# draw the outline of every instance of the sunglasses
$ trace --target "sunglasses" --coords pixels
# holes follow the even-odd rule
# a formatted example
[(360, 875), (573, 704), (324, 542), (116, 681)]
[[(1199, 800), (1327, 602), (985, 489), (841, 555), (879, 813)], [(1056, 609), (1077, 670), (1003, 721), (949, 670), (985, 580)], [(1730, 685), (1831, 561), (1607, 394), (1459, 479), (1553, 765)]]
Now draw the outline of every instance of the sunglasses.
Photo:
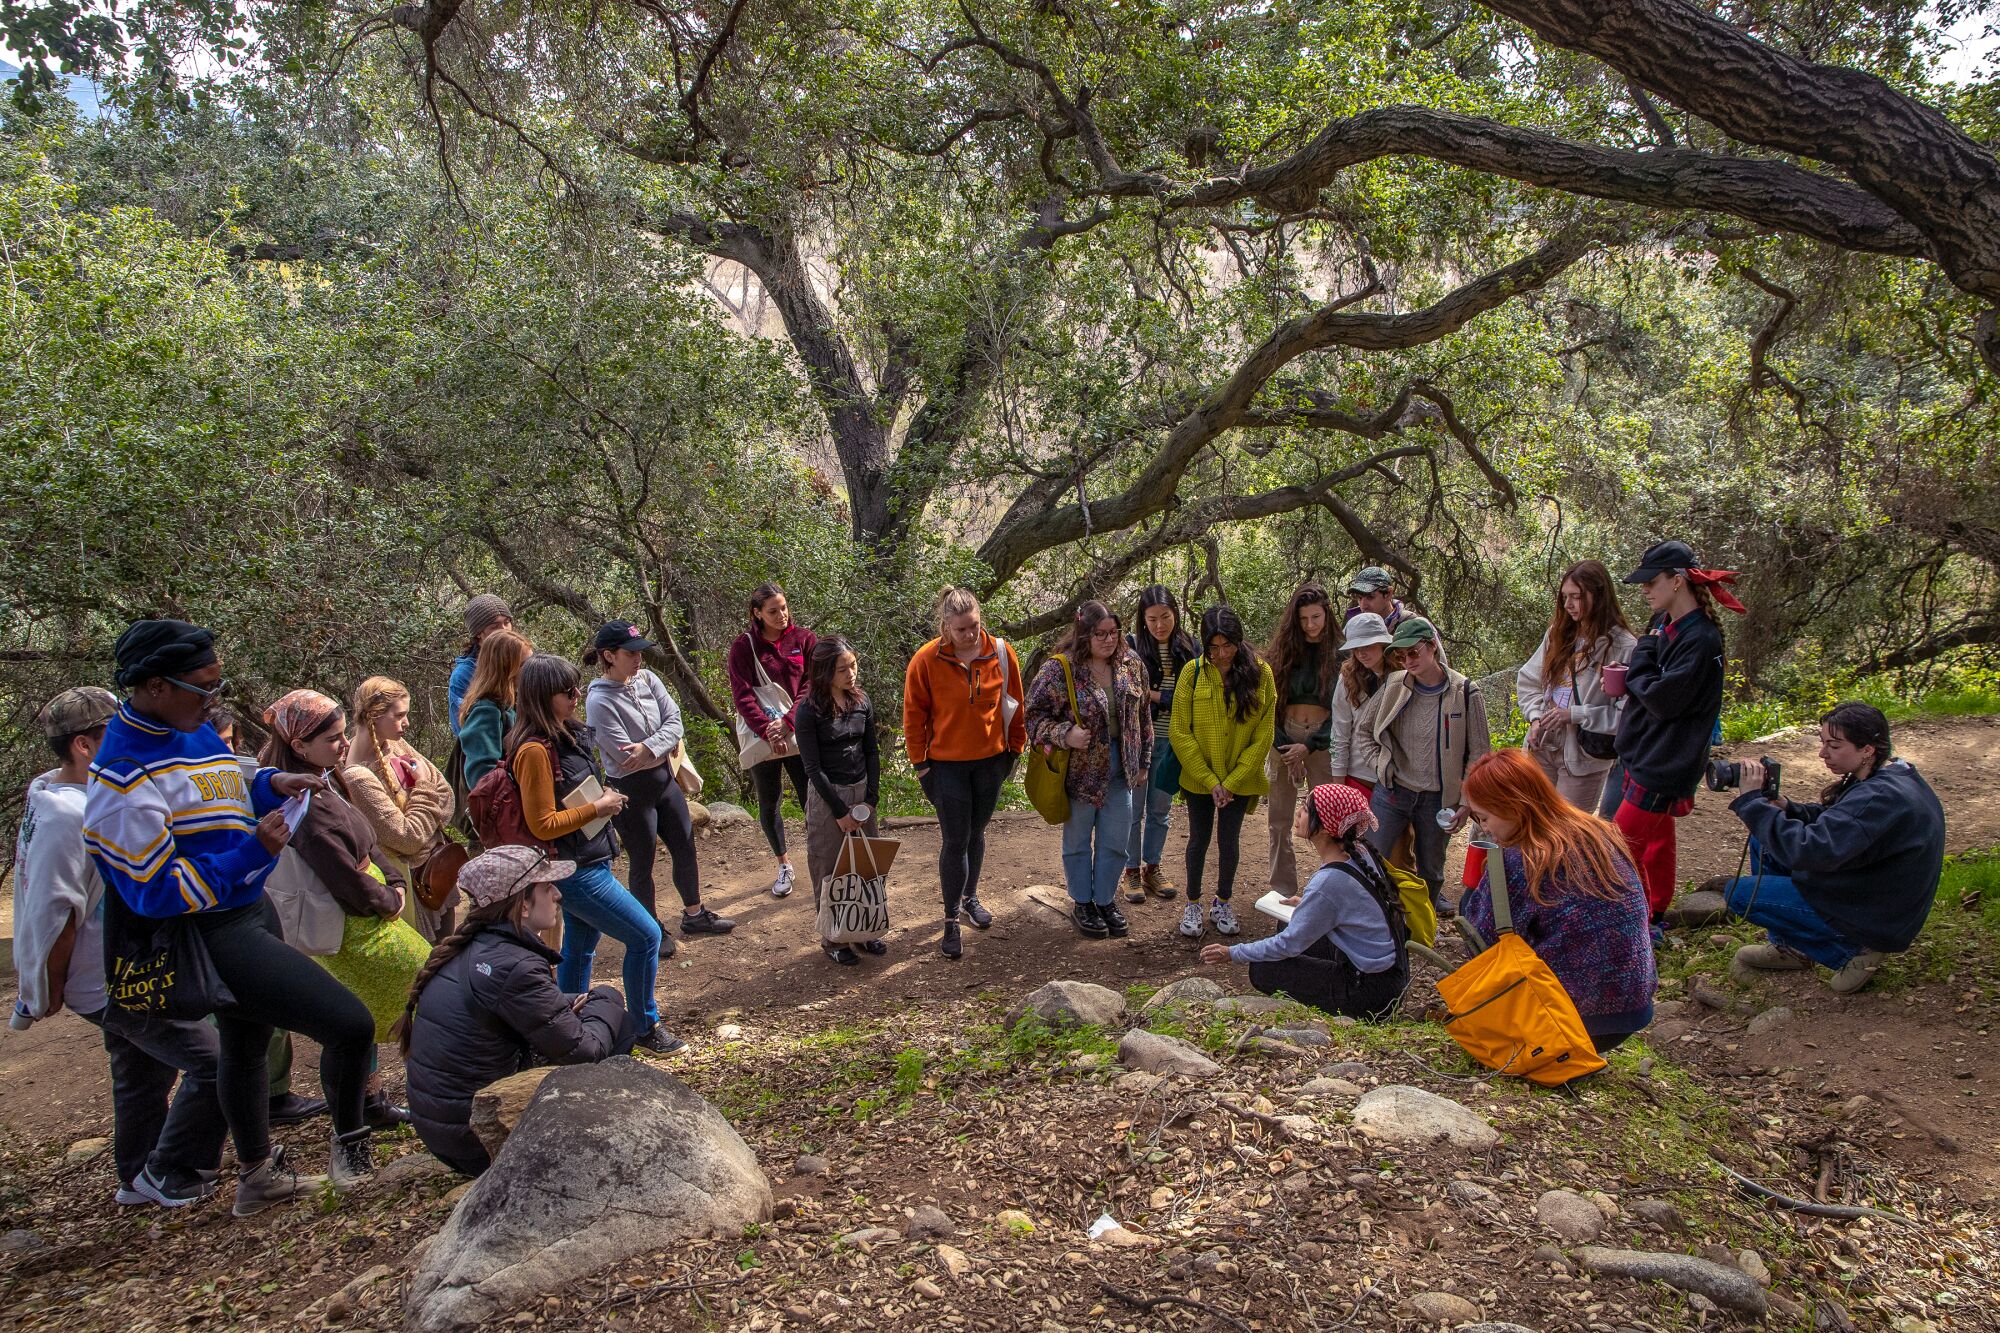
[(175, 677), (165, 675), (163, 679), (173, 686), (201, 697), (205, 700), (213, 700), (222, 696), (230, 688), (231, 682), (226, 678), (219, 680), (215, 687), (206, 689)]

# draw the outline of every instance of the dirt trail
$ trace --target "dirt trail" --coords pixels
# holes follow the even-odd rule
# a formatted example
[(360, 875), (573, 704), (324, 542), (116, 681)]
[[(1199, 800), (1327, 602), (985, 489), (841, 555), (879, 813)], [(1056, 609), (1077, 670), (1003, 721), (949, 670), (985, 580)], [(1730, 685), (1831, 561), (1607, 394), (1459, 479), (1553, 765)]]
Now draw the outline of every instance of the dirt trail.
[[(773, 866), (755, 825), (711, 833), (701, 840), (705, 902), (740, 922), (730, 937), (688, 939), (661, 971), (658, 996), (667, 1023), (699, 1042), (708, 1025), (733, 1012), (809, 1007), (829, 1023), (846, 1011), (871, 1016), (893, 1003), (1027, 989), (1053, 977), (1079, 977), (1118, 986), (1196, 971), (1195, 946), (1174, 933), (1180, 902), (1127, 906), (1134, 930), (1124, 941), (1080, 939), (1057, 904), (1062, 900), (1058, 835), (1029, 812), (998, 816), (989, 834), (982, 896), (997, 918), (990, 932), (965, 930), (965, 957), (956, 964), (938, 955), (939, 915), (935, 890), (936, 829), (927, 824), (897, 831), (905, 841), (891, 879), (892, 929), (887, 957), (844, 969), (825, 961), (813, 940), (810, 890), (776, 901), (766, 893)], [(1940, 1158), (1909, 1132), (1910, 1164), (1979, 1195), (2000, 1189), (2000, 1134), (1993, 1119), (1996, 1078), (1990, 1050), (1991, 1001), (1952, 984), (1920, 986), (1903, 995), (1835, 997), (1810, 978), (1772, 983), (1771, 996), (1795, 1010), (1795, 1021), (1753, 1041), (1737, 1035), (1742, 1019), (1695, 1014), (1668, 1040), (1671, 1053), (1723, 1076), (1795, 1068), (1799, 1089), (1832, 1101), (1886, 1086), (1902, 1098), (1911, 1112), (1957, 1138), (1964, 1152)], [(0, 1137), (16, 1149), (110, 1132), (108, 1072), (96, 1031), (70, 1015), (0, 1036)], [(1897, 728), (1897, 749), (1918, 765), (1946, 803), (1953, 851), (2000, 845), (2000, 808), (1985, 777), (2000, 765), (2000, 718), (1917, 722)], [(1681, 877), (1692, 881), (1735, 870), (1743, 835), (1721, 796), (1704, 792), (1681, 830)], [(1264, 889), (1268, 863), (1262, 810), (1248, 821), (1237, 896), (1247, 938), (1267, 934), (1277, 924), (1248, 909)], [(1824, 779), (1810, 737), (1732, 749), (1739, 754), (1768, 753), (1787, 764), (1789, 792), (1808, 793)], [(1178, 883), (1185, 827), (1178, 811), (1165, 863)], [(596, 963), (597, 979), (617, 984), (619, 949), (608, 941)], [(304, 1091), (316, 1062), (311, 1049), (300, 1049), (297, 1086)], [(392, 1051), (382, 1054), (392, 1087), (401, 1082)], [(803, 869), (803, 829), (790, 830)], [(662, 897), (673, 899), (661, 867)]]

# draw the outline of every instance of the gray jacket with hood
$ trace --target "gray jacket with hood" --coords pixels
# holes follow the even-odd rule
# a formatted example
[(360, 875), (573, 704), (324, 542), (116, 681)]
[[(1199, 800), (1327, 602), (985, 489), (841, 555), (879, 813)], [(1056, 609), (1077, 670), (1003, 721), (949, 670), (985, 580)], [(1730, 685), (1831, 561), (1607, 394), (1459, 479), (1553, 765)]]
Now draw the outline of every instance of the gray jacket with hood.
[[(679, 708), (655, 672), (642, 668), (623, 684), (601, 676), (590, 683), (586, 703), (586, 721), (595, 734), (601, 764), (609, 778), (622, 778), (660, 765), (685, 736)], [(626, 759), (621, 747), (637, 742), (645, 744), (652, 758), (635, 762)]]

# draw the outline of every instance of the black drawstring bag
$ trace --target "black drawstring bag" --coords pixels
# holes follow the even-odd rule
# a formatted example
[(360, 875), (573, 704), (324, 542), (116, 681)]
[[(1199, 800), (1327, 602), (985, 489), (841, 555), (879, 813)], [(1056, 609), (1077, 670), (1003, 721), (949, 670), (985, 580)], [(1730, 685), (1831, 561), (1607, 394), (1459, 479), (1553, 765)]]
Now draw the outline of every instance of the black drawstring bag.
[(148, 918), (131, 911), (115, 888), (107, 888), (104, 898), (104, 959), (108, 1005), (130, 1013), (176, 1020), (196, 1020), (236, 1004), (235, 997), (217, 971), (202, 936), (185, 916), (160, 919)]

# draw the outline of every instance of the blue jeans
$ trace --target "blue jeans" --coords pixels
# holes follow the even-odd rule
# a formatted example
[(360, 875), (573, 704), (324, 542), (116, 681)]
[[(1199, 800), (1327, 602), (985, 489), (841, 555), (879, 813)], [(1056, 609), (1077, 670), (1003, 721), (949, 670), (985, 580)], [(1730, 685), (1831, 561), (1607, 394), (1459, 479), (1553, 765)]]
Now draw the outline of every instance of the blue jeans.
[(1729, 913), (1764, 927), (1771, 942), (1792, 950), (1836, 971), (1863, 951), (1845, 938), (1807, 903), (1785, 868), (1766, 853), (1754, 837), (1749, 844), (1752, 875), (1733, 879), (1725, 893)]
[(1438, 825), (1436, 816), (1442, 807), (1441, 791), (1416, 792), (1377, 784), (1371, 796), (1371, 808), (1379, 827), (1367, 836), (1368, 843), (1385, 861), (1406, 828), (1412, 829), (1417, 873), (1427, 884), (1434, 900), (1438, 898), (1444, 880), (1446, 851), (1450, 835)]
[(659, 923), (615, 877), (608, 862), (600, 861), (582, 867), (573, 875), (559, 882), (564, 929), (557, 983), (562, 992), (573, 994), (589, 991), (594, 954), (602, 936), (608, 934), (624, 945), (623, 982), (627, 1009), (639, 1016), (642, 1035), (660, 1020), (654, 990), (662, 937)]
[(1072, 798), (1070, 815), (1063, 828), (1062, 858), (1068, 892), (1076, 903), (1112, 904), (1124, 868), (1133, 819), (1135, 793), (1125, 782), (1120, 744), (1113, 742), (1109, 748), (1110, 780), (1101, 808)]
[[(1170, 826), (1170, 818), (1175, 796), (1174, 791), (1154, 789), (1149, 778), (1143, 793), (1132, 792), (1133, 809), (1126, 858), (1126, 868), (1136, 869), (1144, 865), (1158, 865), (1161, 861)], [(1156, 734), (1156, 745), (1162, 743)]]

